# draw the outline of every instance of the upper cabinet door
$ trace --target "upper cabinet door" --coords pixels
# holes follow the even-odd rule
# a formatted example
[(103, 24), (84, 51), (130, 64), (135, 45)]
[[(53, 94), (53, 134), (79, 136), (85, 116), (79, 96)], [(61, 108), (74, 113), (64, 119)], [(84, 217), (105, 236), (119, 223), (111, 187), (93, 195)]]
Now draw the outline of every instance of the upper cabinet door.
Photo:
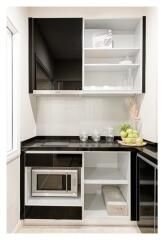
[(33, 90), (82, 90), (82, 18), (29, 18), (29, 92), (33, 94)]

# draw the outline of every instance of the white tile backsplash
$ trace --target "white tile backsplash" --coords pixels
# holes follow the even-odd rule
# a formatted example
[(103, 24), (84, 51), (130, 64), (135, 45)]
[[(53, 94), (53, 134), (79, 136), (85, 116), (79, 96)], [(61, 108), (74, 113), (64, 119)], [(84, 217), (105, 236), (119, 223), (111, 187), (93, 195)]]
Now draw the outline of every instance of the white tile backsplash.
[(117, 129), (119, 125), (123, 122), (127, 122), (129, 118), (128, 110), (125, 104), (125, 97), (90, 97), (68, 96), (65, 97), (61, 96), (56, 97), (52, 96), (41, 96), (37, 98), (37, 117), (36, 121), (37, 131), (37, 135), (78, 135), (80, 130), (83, 129), (91, 134), (94, 129), (96, 129), (101, 132), (102, 136), (107, 127), (115, 127), (115, 133), (117, 133)]

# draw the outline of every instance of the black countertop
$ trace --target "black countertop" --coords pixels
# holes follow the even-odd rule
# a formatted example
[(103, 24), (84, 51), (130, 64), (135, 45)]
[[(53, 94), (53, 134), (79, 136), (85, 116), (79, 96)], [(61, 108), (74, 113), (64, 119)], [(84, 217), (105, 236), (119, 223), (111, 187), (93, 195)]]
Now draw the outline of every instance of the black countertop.
[(142, 147), (136, 147), (124, 146), (120, 145), (117, 141), (118, 137), (115, 137), (115, 139), (113, 143), (106, 143), (105, 139), (106, 138), (102, 137), (100, 142), (96, 143), (94, 143), (91, 139), (90, 137), (87, 143), (82, 143), (77, 136), (37, 136), (35, 137), (22, 142), (22, 151), (28, 151), (26, 150), (35, 151), (136, 151), (143, 156), (148, 158), (150, 160), (156, 164), (157, 164), (157, 144), (156, 144), (149, 142), (146, 146)]

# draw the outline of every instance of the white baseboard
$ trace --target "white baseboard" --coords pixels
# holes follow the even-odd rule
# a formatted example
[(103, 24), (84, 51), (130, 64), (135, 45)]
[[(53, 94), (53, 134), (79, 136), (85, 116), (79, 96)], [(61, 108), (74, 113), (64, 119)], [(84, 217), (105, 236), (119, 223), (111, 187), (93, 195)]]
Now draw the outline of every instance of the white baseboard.
[(136, 221), (132, 221), (128, 220), (127, 221), (119, 219), (104, 220), (102, 219), (96, 219), (78, 220), (61, 220), (43, 219), (26, 219), (23, 221), (23, 225), (26, 226), (49, 226), (47, 227), (54, 226), (95, 226), (93, 225), (102, 226), (136, 226)]
[(14, 228), (12, 232), (13, 233), (17, 233), (22, 226), (23, 228), (23, 220), (19, 220), (15, 227)]

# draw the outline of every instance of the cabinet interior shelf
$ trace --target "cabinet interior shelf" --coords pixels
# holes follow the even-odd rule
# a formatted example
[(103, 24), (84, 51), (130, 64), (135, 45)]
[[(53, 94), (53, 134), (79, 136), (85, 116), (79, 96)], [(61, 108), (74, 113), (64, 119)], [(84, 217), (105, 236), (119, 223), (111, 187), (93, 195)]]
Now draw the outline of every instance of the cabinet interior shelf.
[(86, 97), (84, 96), (96, 96), (98, 95), (103, 97), (104, 96), (126, 96), (130, 95), (141, 94), (141, 91), (139, 90), (128, 90), (124, 89), (116, 90), (89, 90), (84, 87), (84, 90), (33, 90), (33, 95), (38, 96), (68, 96), (73, 95)]
[(113, 72), (118, 71), (116, 72), (128, 71), (129, 69), (134, 70), (138, 69), (140, 65), (138, 64), (85, 64), (85, 71), (95, 72), (99, 72), (103, 71), (101, 72), (115, 71)]
[(91, 194), (87, 193), (89, 194), (85, 194), (85, 196), (84, 203), (85, 201), (84, 208), (84, 217), (87, 218), (103, 218), (120, 217), (125, 217), (123, 218), (129, 217), (124, 215), (120, 216), (109, 215), (107, 212), (104, 202), (104, 200), (101, 194), (93, 193), (95, 194)]
[(142, 94), (140, 90), (123, 90), (125, 89), (117, 90), (91, 90), (85, 89), (82, 94), (81, 96), (98, 96), (96, 95), (103, 96), (126, 96), (138, 94), (138, 95), (141, 94)]
[(110, 48), (112, 49), (108, 48), (85, 48), (85, 57), (90, 58), (104, 58), (121, 57), (132, 57), (136, 55), (139, 51), (141, 49), (137, 48)]
[(128, 184), (128, 180), (126, 179), (118, 168), (101, 168), (91, 167), (87, 167), (86, 169), (85, 167), (85, 171), (84, 182), (86, 184)]
[(80, 194), (79, 196), (74, 198), (72, 197), (36, 197), (38, 198), (34, 197), (30, 197), (26, 202), (26, 205), (35, 205), (52, 206), (82, 206), (82, 202)]

